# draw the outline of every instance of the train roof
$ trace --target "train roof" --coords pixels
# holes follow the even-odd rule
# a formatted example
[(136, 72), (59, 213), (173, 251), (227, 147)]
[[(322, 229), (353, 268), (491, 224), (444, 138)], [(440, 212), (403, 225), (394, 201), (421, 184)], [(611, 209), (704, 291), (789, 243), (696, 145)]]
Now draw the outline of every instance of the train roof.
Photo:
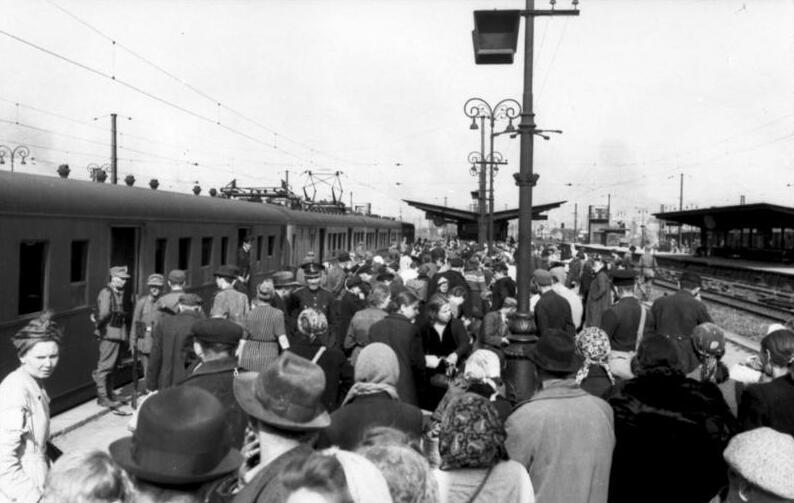
[(337, 215), (291, 210), (277, 205), (219, 198), (205, 197), (145, 188), (66, 179), (32, 174), (0, 172), (0, 214), (11, 215), (78, 217), (92, 217), (112, 219), (161, 221), (178, 220), (195, 220), (209, 222), (226, 222), (233, 221), (240, 224), (255, 224), (264, 221), (310, 225), (327, 225), (390, 228), (400, 228), (401, 222), (357, 215)]

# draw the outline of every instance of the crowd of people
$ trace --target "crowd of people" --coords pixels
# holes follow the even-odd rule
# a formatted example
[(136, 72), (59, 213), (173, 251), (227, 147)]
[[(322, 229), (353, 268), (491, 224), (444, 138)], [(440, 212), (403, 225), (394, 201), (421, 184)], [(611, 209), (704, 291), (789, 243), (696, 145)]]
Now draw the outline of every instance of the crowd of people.
[[(526, 353), (511, 352), (511, 318), (517, 307), (513, 245), (502, 243), (490, 252), (469, 242), (418, 242), (381, 253), (344, 252), (325, 265), (309, 254), (298, 271), (281, 270), (253, 286), (247, 269), (225, 264), (216, 271), (218, 293), (206, 302), (186, 286), (184, 270), (148, 276), (148, 292), (137, 300), (128, 324), (122, 300), (127, 268), (111, 267), (108, 287), (99, 292), (95, 317), (100, 359), (94, 375), (99, 405), (118, 411), (124, 398), (115, 395), (110, 377), (123, 344), (128, 342), (140, 352), (147, 392), (131, 423), (132, 434), (113, 442), (108, 451), (59, 452), (49, 441), (49, 401), (44, 383), (57, 366), (63, 333), (48, 311), (18, 332), (12, 340), (21, 364), (0, 383), (0, 502), (286, 502), (290, 503), (433, 502), (770, 502), (794, 500), (794, 326), (772, 325), (757, 358), (734, 370), (724, 365), (725, 335), (699, 297), (701, 277), (688, 271), (679, 276), (679, 291), (649, 301), (655, 263), (650, 249), (638, 257), (604, 257), (580, 252), (566, 261), (552, 248), (539, 249), (533, 258), (530, 344)], [(532, 393), (520, 398), (507, 378), (516, 364), (532, 369)]]

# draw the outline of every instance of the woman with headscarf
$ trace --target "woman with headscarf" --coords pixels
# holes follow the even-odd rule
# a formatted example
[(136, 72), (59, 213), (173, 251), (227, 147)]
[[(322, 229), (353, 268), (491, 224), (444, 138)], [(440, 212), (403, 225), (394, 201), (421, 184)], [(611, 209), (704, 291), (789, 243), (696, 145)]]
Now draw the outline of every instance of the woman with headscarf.
[(580, 332), (575, 339), (577, 351), (584, 361), (582, 368), (577, 373), (575, 379), (577, 384), (583, 389), (589, 393), (600, 398), (606, 398), (612, 390), (615, 380), (608, 363), (611, 347), (608, 335), (602, 329), (595, 327), (587, 327)]
[(300, 312), (297, 319), (297, 329), (304, 337), (296, 341), (288, 350), (315, 363), (321, 367), (325, 375), (325, 388), (322, 398), (322, 403), (328, 412), (334, 411), (339, 405), (340, 397), (345, 395), (353, 383), (353, 368), (340, 350), (332, 347), (325, 346), (321, 341), (326, 339), (328, 332), (328, 322), (326, 317), (323, 313), (312, 308), (307, 308)]
[(360, 352), (355, 368), (355, 382), (345, 398), (340, 408), (331, 414), (331, 425), (322, 432), (319, 443), (321, 447), (334, 445), (344, 449), (353, 449), (358, 445), (367, 430), (375, 426), (388, 426), (403, 431), (414, 438), (419, 438), (422, 427), (422, 412), (418, 407), (401, 401), (396, 388), (399, 369), (397, 358), (393, 350), (385, 344), (374, 341)]
[(633, 379), (622, 381), (617, 384), (608, 400), (613, 409), (616, 441), (609, 484), (609, 502), (675, 501), (710, 502), (727, 483), (725, 463), (721, 455), (730, 438), (736, 431), (736, 422), (718, 388), (712, 382), (700, 382), (687, 378), (680, 366), (680, 357), (676, 347), (667, 337), (655, 335), (643, 338), (632, 364)]
[(696, 326), (691, 335), (692, 344), (699, 364), (687, 377), (704, 382), (712, 382), (718, 386), (733, 415), (737, 416), (738, 403), (744, 386), (730, 378), (729, 371), (721, 360), (725, 353), (725, 338), (724, 331), (714, 323), (708, 322)]
[(452, 317), (452, 311), (449, 301), (445, 296), (436, 294), (432, 297), (427, 305), (428, 319), (420, 329), (426, 366), (426, 381), (425, 392), (422, 397), (424, 401), (423, 408), (434, 410), (445, 393), (449, 383), (449, 378), (454, 375), (458, 367), (468, 355), (471, 349), (469, 335), (463, 323), (459, 320)]
[(314, 453), (303, 459), (296, 459), (287, 465), (279, 476), (287, 496), (284, 503), (304, 503), (308, 502), (321, 503), (391, 503), (392, 499), (387, 482), (378, 468), (371, 462), (359, 454), (334, 448)]
[(485, 397), (472, 393), (465, 393), (452, 400), (444, 412), (439, 436), (440, 468), (435, 472), (439, 485), (440, 501), (452, 503), (534, 502), (534, 491), (525, 466), (508, 458), (504, 443), (506, 435), (503, 423), (492, 404)]
[(767, 426), (784, 433), (794, 435), (794, 332), (786, 329), (774, 331), (762, 339), (760, 359), (764, 376), (772, 379), (771, 381), (747, 386), (742, 394), (738, 410), (738, 416), (741, 427), (744, 431), (763, 426)]
[(0, 386), (0, 502), (37, 502), (42, 495), (49, 466), (47, 455), (47, 444), (49, 437), (49, 397), (44, 387), (44, 381), (52, 375), (58, 363), (62, 333), (51, 319), (52, 312), (47, 311), (39, 318), (30, 322), (11, 338), (21, 365), (5, 377)]
[(254, 308), (247, 314), (244, 323), (244, 336), (240, 343), (239, 354), (239, 366), (247, 370), (256, 371), (263, 370), (268, 364), (276, 359), (280, 352), (289, 348), (284, 313), (270, 304), (276, 295), (273, 280), (264, 280), (257, 289), (257, 295), (258, 301)]

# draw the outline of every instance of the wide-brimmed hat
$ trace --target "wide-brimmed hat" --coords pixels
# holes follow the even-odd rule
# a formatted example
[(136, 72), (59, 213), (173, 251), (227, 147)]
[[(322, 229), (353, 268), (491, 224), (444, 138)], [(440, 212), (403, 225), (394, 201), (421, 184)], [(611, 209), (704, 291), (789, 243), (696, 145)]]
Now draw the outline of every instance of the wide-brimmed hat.
[(612, 281), (613, 285), (618, 286), (633, 286), (636, 281), (636, 277), (633, 271), (628, 269), (620, 269), (615, 271), (612, 275)]
[(214, 276), (219, 276), (221, 277), (235, 279), (240, 275), (240, 271), (238, 267), (234, 265), (230, 265), (226, 264), (227, 265), (222, 265), (215, 271)]
[(126, 279), (130, 278), (130, 275), (128, 273), (128, 266), (115, 266), (110, 268), (109, 273), (110, 277), (116, 277)]
[(582, 359), (576, 352), (574, 338), (570, 333), (557, 329), (550, 329), (542, 334), (536, 346), (529, 351), (528, 355), (529, 359), (535, 363), (538, 368), (548, 371), (558, 373), (572, 373), (578, 370), (582, 364)]
[(323, 407), (321, 399), (325, 388), (326, 379), (322, 368), (308, 360), (288, 351), (284, 353), (259, 373), (253, 372), (241, 373), (234, 379), (234, 394), (242, 409), (251, 416), (271, 426), (282, 429), (296, 431), (311, 431), (325, 428), (330, 425), (330, 417)]
[(134, 435), (117, 440), (110, 445), (109, 450), (113, 459), (129, 473), (145, 481), (170, 485), (187, 485), (211, 480), (238, 469), (242, 462), (242, 454), (231, 446), (224, 406), (213, 394), (201, 388), (193, 386), (177, 386), (161, 391), (145, 401), (140, 408)]
[(273, 284), (275, 288), (282, 288), (298, 286), (300, 284), (295, 281), (295, 274), (290, 271), (279, 271), (274, 273), (272, 278), (273, 280)]

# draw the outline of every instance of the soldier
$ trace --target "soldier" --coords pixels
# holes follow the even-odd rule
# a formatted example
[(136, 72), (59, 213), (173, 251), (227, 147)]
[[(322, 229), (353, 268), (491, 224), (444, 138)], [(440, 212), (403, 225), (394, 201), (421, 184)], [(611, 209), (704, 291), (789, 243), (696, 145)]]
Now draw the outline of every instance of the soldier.
[(141, 359), (142, 367), (144, 371), (144, 380), (145, 380), (152, 343), (152, 332), (159, 315), (157, 311), (157, 303), (163, 290), (164, 284), (164, 279), (162, 275), (158, 274), (153, 274), (148, 277), (147, 284), (149, 290), (149, 294), (139, 297), (136, 303), (133, 315), (133, 339), (132, 343), (136, 348)]
[(334, 296), (327, 290), (320, 287), (321, 275), (323, 268), (321, 264), (314, 262), (310, 262), (301, 267), (306, 283), (305, 287), (300, 288), (294, 292), (293, 296), (294, 302), (292, 308), (292, 316), (296, 321), (298, 316), (304, 309), (311, 308), (323, 313), (327, 318), (329, 327), (328, 334), (325, 341), (321, 341), (323, 344), (334, 348), (341, 349), (341, 341), (337, 339), (337, 327), (336, 318), (333, 307), (334, 301)]
[(108, 285), (100, 290), (97, 297), (97, 311), (94, 315), (95, 333), (99, 340), (99, 353), (97, 367), (92, 376), (95, 382), (97, 390), (98, 405), (114, 409), (123, 404), (113, 395), (113, 385), (110, 381), (111, 374), (116, 367), (118, 359), (121, 343), (127, 341), (127, 313), (124, 306), (123, 291), (127, 281), (130, 277), (125, 266), (110, 267), (110, 281)]
[(236, 266), (228, 265), (221, 265), (215, 273), (216, 283), (220, 290), (215, 296), (210, 314), (214, 318), (224, 318), (234, 322), (242, 326), (250, 307), (248, 296), (241, 292), (234, 289), (234, 284), (239, 275), (239, 270)]

